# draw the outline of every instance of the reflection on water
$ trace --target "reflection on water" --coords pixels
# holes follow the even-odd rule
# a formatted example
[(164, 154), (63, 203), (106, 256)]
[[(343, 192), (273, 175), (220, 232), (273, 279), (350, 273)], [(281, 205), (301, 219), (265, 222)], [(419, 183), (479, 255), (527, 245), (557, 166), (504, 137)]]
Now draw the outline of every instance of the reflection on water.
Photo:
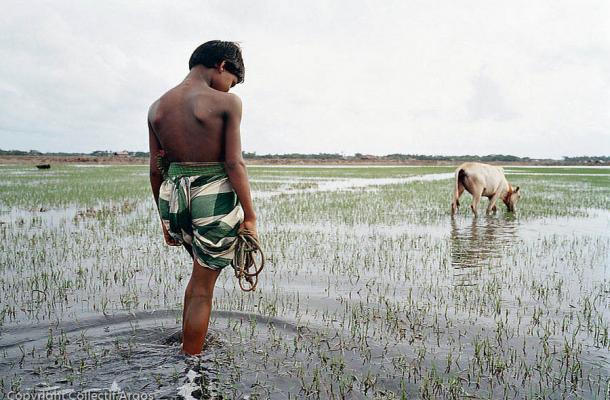
[(499, 261), (507, 248), (513, 244), (517, 237), (517, 224), (514, 215), (507, 214), (500, 216), (488, 216), (480, 218), (473, 218), (460, 224), (456, 218), (451, 218), (451, 264), (454, 269), (454, 275), (457, 286), (477, 285), (478, 278), (483, 270), (491, 270), (498, 267)]

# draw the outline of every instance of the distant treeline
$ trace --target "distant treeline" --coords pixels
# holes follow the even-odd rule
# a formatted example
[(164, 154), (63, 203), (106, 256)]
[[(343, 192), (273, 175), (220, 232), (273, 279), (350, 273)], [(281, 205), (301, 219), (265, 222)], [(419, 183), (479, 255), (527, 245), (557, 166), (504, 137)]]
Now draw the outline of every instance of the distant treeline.
[(125, 151), (118, 152), (108, 151), (94, 151), (90, 153), (79, 153), (57, 152), (49, 152), (45, 153), (35, 150), (24, 151), (18, 150), (4, 150), (0, 149), (0, 156), (5, 155), (32, 156), (62, 156), (66, 157), (75, 156), (89, 156), (104, 157), (119, 156), (142, 157), (149, 157), (149, 152), (145, 152), (137, 151), (133, 152)]
[(480, 156), (472, 155), (456, 156), (434, 155), (404, 154), (391, 154), (383, 156), (370, 155), (357, 153), (352, 156), (345, 156), (340, 154), (332, 153), (304, 154), (297, 153), (283, 154), (276, 154), (258, 155), (255, 153), (244, 152), (244, 158), (255, 159), (297, 159), (348, 160), (380, 160), (403, 161), (411, 160), (422, 161), (514, 161), (522, 161), (527, 162), (533, 160), (528, 157), (520, 157), (509, 155), (492, 155)]
[[(520, 157), (511, 155), (497, 154), (493, 154), (481, 156), (477, 155), (460, 155), (462, 156), (440, 155), (402, 154), (397, 153), (380, 156), (357, 153), (353, 155), (344, 155), (336, 153), (328, 153), (306, 154), (299, 153), (277, 154), (266, 154), (260, 155), (253, 152), (243, 152), (244, 158), (249, 159), (272, 160), (291, 159), (298, 160), (335, 160), (339, 161), (344, 160), (357, 160), (420, 161), (470, 161), (493, 162), (525, 162), (552, 161), (547, 159), (533, 159), (529, 157)], [(126, 157), (140, 157), (145, 158), (149, 157), (149, 152), (144, 152), (138, 151), (134, 152), (124, 151), (116, 152), (105, 150), (99, 150), (88, 153), (74, 153), (60, 152), (44, 153), (34, 150), (27, 151), (15, 150), (4, 150), (0, 149), (0, 156), (5, 155), (30, 156), (84, 156), (107, 157), (119, 156)], [(573, 163), (610, 163), (610, 156), (582, 156), (570, 157), (564, 156), (562, 161)]]
[[(520, 157), (512, 155), (497, 154), (493, 154), (481, 156), (477, 155), (432, 155), (410, 154), (402, 154), (396, 153), (382, 156), (370, 155), (359, 153), (349, 156), (333, 153), (303, 154), (299, 153), (279, 154), (271, 154), (259, 155), (253, 152), (243, 152), (244, 158), (251, 159), (273, 160), (274, 159), (296, 159), (329, 160), (377, 160), (400, 161), (470, 161), (493, 162), (524, 162), (551, 161), (548, 159), (535, 159), (528, 157)], [(610, 162), (610, 156), (587, 156), (569, 157), (565, 156), (561, 158), (566, 162), (583, 163), (606, 163)]]

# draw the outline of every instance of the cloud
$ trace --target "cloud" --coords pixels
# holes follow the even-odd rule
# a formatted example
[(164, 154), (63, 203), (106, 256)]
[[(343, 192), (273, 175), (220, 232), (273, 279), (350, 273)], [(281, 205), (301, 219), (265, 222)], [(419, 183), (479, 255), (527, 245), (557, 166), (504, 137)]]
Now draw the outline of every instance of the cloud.
[(203, 41), (217, 38), (241, 41), (246, 65), (246, 82), (234, 89), (244, 102), (242, 129), (244, 150), (260, 153), (305, 152), (466, 154), (508, 153), (538, 157), (610, 153), (610, 90), (610, 29), (605, 20), (610, 11), (606, 2), (497, 2), (337, 1), (313, 0), (305, 3), (236, 1), (130, 2), (111, 1), (92, 3), (67, 2), (9, 3), (0, 17), (0, 147), (52, 151), (90, 151), (98, 149), (147, 149), (146, 113), (149, 104), (185, 77), (190, 52)]
[(494, 80), (482, 74), (472, 79), (473, 90), (473, 94), (467, 103), (468, 114), (474, 120), (490, 119), (498, 121), (504, 121), (514, 119), (517, 115), (507, 103), (506, 97), (503, 94), (500, 86)]

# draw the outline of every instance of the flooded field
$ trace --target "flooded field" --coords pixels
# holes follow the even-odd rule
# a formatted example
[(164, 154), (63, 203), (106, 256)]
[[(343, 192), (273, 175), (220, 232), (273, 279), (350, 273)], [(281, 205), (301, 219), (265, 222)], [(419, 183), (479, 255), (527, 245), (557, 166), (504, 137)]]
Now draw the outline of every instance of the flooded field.
[(503, 204), (495, 215), (484, 216), (485, 198), (476, 219), (469, 213), (470, 195), (464, 195), (459, 213), (452, 219), (449, 208), (454, 184), (451, 167), (250, 167), (260, 234), (268, 260), (255, 293), (241, 293), (231, 269), (224, 270), (218, 282), (207, 348), (202, 358), (179, 356), (182, 300), (191, 269), (187, 251), (164, 245), (145, 166), (92, 167), (56, 166), (46, 172), (23, 166), (0, 166), (0, 393), (24, 391), (151, 393), (157, 398), (291, 399), (518, 398), (610, 398), (610, 168), (506, 168), (507, 178), (524, 192), (516, 214), (506, 213)]

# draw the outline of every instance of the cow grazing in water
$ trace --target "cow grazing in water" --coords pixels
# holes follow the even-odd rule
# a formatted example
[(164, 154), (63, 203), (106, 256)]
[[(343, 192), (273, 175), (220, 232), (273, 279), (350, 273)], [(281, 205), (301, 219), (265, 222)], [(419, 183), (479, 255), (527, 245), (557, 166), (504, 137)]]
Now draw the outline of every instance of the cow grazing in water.
[(507, 207), (508, 211), (515, 211), (517, 202), (520, 198), (519, 187), (512, 187), (505, 178), (503, 168), (486, 164), (474, 162), (467, 162), (460, 165), (455, 172), (455, 188), (454, 197), (451, 206), (453, 215), (459, 206), (459, 200), (464, 190), (468, 191), (473, 197), (471, 208), (474, 214), (477, 215), (477, 207), (482, 196), (488, 197), (489, 201), (487, 209), (487, 212), (496, 211), (496, 202), (500, 197)]

